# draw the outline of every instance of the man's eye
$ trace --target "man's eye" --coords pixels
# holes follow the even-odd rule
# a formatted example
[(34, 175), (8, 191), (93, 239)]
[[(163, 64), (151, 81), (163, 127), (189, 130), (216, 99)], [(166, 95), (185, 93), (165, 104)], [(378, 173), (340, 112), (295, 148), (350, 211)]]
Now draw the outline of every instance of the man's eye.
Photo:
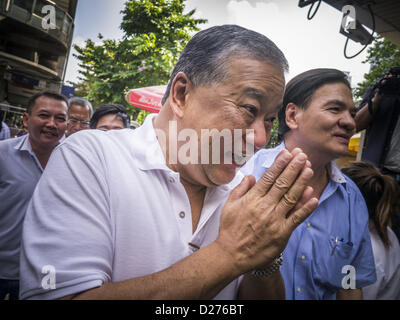
[(257, 108), (255, 106), (249, 105), (243, 105), (242, 107), (248, 111), (254, 116), (258, 115), (257, 114)]
[(335, 113), (340, 111), (338, 107), (333, 107), (331, 108), (328, 109), (332, 112), (336, 112)]

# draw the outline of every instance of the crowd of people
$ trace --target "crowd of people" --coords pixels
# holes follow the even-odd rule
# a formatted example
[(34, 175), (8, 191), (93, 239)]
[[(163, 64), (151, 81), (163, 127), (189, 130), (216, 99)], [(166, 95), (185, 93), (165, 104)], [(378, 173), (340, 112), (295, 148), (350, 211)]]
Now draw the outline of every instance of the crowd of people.
[[(15, 138), (10, 138), (9, 132), (0, 143), (0, 219), (1, 223), (0, 238), (0, 295), (3, 299), (6, 295), (9, 299), (17, 299), (19, 289), (19, 257), (22, 232), (22, 225), (27, 207), (36, 185), (40, 178), (55, 147), (66, 138), (79, 131), (91, 128), (104, 130), (129, 128), (129, 117), (125, 108), (121, 105), (102, 105), (94, 113), (91, 103), (84, 98), (76, 97), (69, 99), (58, 93), (47, 91), (43, 91), (34, 95), (29, 99), (26, 111), (23, 115), (23, 121), (27, 133)], [(110, 121), (106, 118), (113, 115), (114, 125), (110, 127), (97, 125)], [(2, 131), (7, 132), (7, 126), (4, 126)]]
[[(102, 105), (94, 111), (90, 101), (77, 97), (68, 99), (58, 93), (40, 92), (30, 98), (23, 120), (28, 134), (0, 141), (0, 299), (347, 299), (400, 299), (400, 248), (398, 239), (391, 228), (399, 211), (399, 170), (392, 166), (389, 177), (378, 165), (366, 161), (354, 163), (341, 170), (333, 160), (347, 154), (349, 139), (365, 122), (365, 105), (374, 103), (373, 109), (378, 111), (380, 100), (371, 98), (359, 108), (355, 106), (350, 85), (344, 73), (335, 69), (314, 69), (299, 74), (285, 85), (288, 62), (280, 49), (264, 35), (235, 25), (223, 25), (200, 31), (186, 45), (173, 70), (159, 113), (148, 115), (142, 126), (134, 130), (113, 130), (129, 128), (130, 120), (124, 106), (116, 104)], [(280, 145), (273, 149), (265, 149), (276, 116), (279, 120)], [(390, 162), (399, 164), (397, 143), (400, 129), (394, 126)], [(222, 132), (234, 133), (235, 141), (215, 145), (213, 138)], [(205, 130), (213, 132), (207, 140), (203, 139)], [(191, 162), (185, 161), (187, 152), (192, 152)], [(250, 157), (247, 153), (249, 145), (255, 154)], [(375, 121), (370, 113), (368, 122)]]

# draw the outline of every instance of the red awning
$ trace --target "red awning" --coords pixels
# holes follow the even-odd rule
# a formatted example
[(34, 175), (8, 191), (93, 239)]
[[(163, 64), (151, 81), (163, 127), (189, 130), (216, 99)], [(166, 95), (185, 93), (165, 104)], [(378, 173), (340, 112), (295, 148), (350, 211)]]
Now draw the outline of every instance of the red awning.
[(163, 97), (167, 87), (167, 85), (163, 85), (161, 86), (155, 86), (131, 89), (126, 96), (126, 101), (135, 107), (154, 113), (158, 113), (161, 108), (161, 101)]

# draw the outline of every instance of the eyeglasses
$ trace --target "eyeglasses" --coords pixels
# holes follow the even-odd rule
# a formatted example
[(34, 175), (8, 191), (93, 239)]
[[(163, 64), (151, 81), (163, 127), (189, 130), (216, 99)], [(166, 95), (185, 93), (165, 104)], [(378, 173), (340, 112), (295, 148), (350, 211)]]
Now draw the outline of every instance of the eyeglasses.
[(79, 123), (82, 128), (88, 128), (90, 125), (90, 121), (85, 120), (81, 120), (74, 118), (70, 118), (68, 121), (74, 126), (75, 126)]

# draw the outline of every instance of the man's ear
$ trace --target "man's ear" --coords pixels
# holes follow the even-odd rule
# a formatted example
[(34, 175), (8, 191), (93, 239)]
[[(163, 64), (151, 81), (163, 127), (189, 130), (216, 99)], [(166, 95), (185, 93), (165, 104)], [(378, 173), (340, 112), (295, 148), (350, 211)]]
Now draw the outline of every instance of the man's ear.
[(24, 112), (22, 118), (23, 123), (25, 127), (28, 127), (29, 114), (26, 112)]
[(191, 83), (188, 77), (183, 72), (179, 72), (173, 80), (170, 91), (170, 104), (171, 108), (174, 113), (178, 118), (182, 118), (185, 110), (187, 100), (187, 96)]
[(293, 103), (288, 103), (286, 107), (285, 118), (286, 123), (287, 125), (291, 130), (299, 128), (298, 127), (298, 119), (302, 112), (302, 110), (300, 107)]

